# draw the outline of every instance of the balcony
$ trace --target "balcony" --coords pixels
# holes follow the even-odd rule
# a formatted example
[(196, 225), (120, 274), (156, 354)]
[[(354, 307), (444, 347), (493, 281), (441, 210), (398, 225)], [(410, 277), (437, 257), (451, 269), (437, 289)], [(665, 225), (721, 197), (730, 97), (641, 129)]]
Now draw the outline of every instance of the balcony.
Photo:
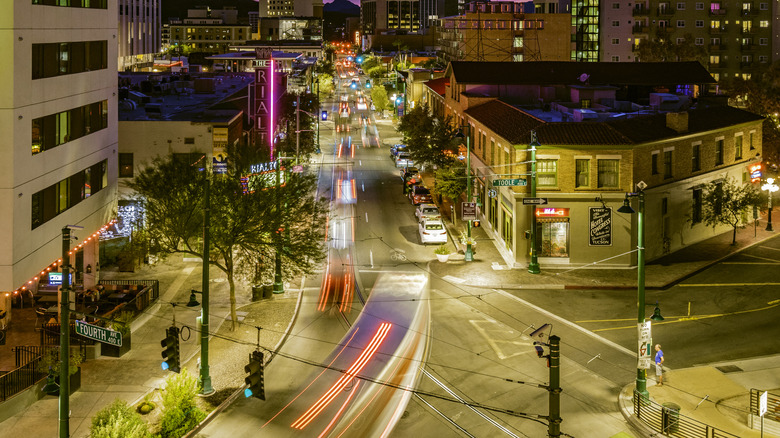
[(647, 8), (643, 6), (644, 7), (634, 8), (632, 11), (632, 16), (636, 17), (639, 16), (645, 16), (649, 15), (649, 12)]
[(712, 62), (708, 65), (713, 69), (722, 69), (727, 67), (727, 62), (725, 61), (719, 61), (721, 62), (713, 63)]
[(668, 7), (664, 8), (660, 8), (660, 6), (657, 10), (657, 15), (660, 16), (669, 16), (674, 14), (675, 10), (671, 8)]
[(727, 48), (726, 44), (713, 44), (709, 45), (709, 51), (712, 52), (723, 51), (727, 50)]
[(721, 26), (719, 27), (711, 27), (709, 33), (713, 35), (718, 34), (724, 33), (726, 32), (726, 28), (725, 26)]
[(759, 10), (751, 8), (752, 9), (744, 9), (741, 11), (741, 15), (746, 17), (755, 16), (759, 15)]
[(744, 69), (745, 68), (751, 68), (755, 65), (754, 64), (753, 62), (748, 62), (742, 61), (744, 62), (740, 62), (740, 68)]
[(751, 27), (752, 28), (742, 28), (740, 29), (740, 33), (743, 35), (751, 35), (755, 34), (755, 30)]
[(740, 50), (744, 52), (751, 52), (756, 50), (756, 45), (752, 44), (741, 44), (740, 46)]
[(647, 25), (643, 24), (635, 24), (632, 28), (632, 33), (637, 34), (646, 34), (649, 32), (649, 28)]
[(716, 9), (710, 9), (710, 10), (709, 14), (713, 16), (718, 16), (727, 14), (726, 13), (726, 8), (720, 7), (722, 8)]

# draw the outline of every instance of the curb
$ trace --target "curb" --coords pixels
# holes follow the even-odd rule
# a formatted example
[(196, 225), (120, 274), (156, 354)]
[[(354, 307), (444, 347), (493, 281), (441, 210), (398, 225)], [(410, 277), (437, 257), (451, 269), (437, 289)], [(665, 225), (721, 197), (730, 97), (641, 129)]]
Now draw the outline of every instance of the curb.
[(632, 429), (643, 437), (649, 438), (658, 436), (658, 433), (653, 430), (636, 417), (633, 414), (633, 384), (629, 384), (624, 387), (623, 388), (618, 396), (618, 402), (619, 408), (625, 420), (632, 428)]

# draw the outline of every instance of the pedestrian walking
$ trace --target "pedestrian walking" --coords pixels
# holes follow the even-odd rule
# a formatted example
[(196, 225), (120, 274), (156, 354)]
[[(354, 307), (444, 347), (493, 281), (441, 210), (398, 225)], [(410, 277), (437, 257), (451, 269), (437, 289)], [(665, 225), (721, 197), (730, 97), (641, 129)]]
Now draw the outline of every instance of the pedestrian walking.
[(664, 355), (660, 344), (656, 344), (655, 347), (656, 352), (655, 359), (655, 371), (657, 379), (657, 383), (656, 386), (663, 386), (663, 369)]

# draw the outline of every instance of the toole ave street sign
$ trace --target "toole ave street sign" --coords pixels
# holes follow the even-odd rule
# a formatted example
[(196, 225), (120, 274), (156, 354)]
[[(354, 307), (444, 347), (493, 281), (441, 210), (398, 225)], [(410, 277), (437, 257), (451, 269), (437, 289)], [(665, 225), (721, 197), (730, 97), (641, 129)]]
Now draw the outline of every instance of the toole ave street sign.
[(496, 187), (509, 186), (526, 186), (528, 181), (524, 178), (515, 178), (513, 179), (496, 179), (492, 180), (492, 184)]

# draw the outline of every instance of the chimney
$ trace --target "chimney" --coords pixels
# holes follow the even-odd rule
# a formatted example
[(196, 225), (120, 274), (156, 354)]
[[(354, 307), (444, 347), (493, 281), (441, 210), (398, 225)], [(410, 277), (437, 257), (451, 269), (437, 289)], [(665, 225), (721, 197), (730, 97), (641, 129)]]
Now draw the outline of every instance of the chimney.
[(666, 126), (671, 129), (678, 133), (683, 133), (688, 132), (688, 112), (684, 111), (682, 112), (672, 112), (666, 113)]

